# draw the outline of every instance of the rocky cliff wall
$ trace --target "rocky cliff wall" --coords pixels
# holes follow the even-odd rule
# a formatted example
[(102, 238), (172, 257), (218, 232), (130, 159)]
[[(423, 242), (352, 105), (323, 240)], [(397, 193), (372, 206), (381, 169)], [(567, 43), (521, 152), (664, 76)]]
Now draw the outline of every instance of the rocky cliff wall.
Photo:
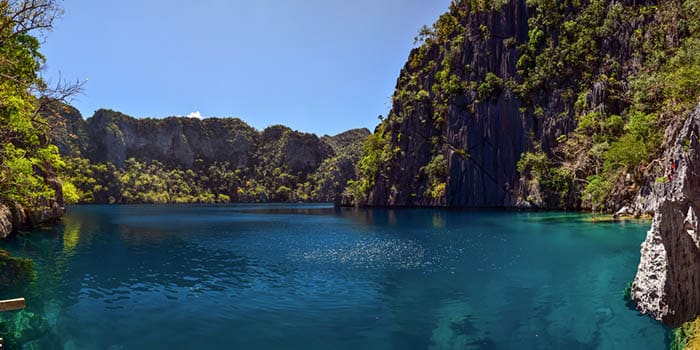
[(657, 185), (654, 192), (656, 207), (653, 222), (641, 249), (641, 258), (637, 274), (632, 287), (632, 296), (641, 312), (648, 314), (669, 326), (676, 327), (700, 314), (700, 222), (698, 218), (700, 209), (700, 104), (673, 135), (673, 140), (663, 157), (669, 163), (675, 159), (678, 163), (677, 171), (667, 174), (672, 177), (670, 183)]
[[(528, 9), (524, 1), (510, 1), (497, 11), (471, 11), (465, 15), (460, 15), (461, 8), (452, 9), (451, 15), (459, 19), (458, 29), (442, 42), (427, 43), (413, 51), (397, 82), (393, 107), (386, 122), (392, 149), (398, 150), (381, 174), (376, 174), (376, 183), (364, 204), (374, 206), (428, 206), (439, 205), (465, 207), (482, 207), (515, 206), (518, 197), (512, 194), (519, 178), (515, 165), (520, 155), (529, 146), (528, 132), (533, 129), (528, 116), (520, 112), (521, 104), (512, 92), (502, 87), (502, 81), (516, 78), (517, 45), (527, 40)], [(431, 180), (424, 168), (440, 154), (446, 161), (442, 164), (446, 169), (437, 181), (446, 183), (446, 193), (442, 196), (430, 196)], [(488, 75), (495, 75), (501, 84), (479, 96), (476, 86)], [(446, 94), (441, 90), (450, 80), (456, 84), (452, 93)], [(490, 33), (484, 33), (486, 27)]]
[[(480, 103), (474, 103), (469, 111), (459, 107), (468, 105), (479, 98), (478, 91), (453, 99), (447, 115), (445, 133), (447, 145), (447, 180), (446, 205), (461, 207), (508, 207), (517, 205), (517, 191), (519, 176), (515, 166), (520, 156), (529, 146), (528, 134), (534, 127), (528, 115), (520, 112), (521, 103), (510, 90), (501, 86), (502, 91), (491, 91), (490, 97), (482, 94)], [(527, 20), (529, 16), (525, 1), (511, 1), (499, 11), (489, 11), (473, 13), (467, 17), (467, 33), (462, 44), (465, 52), (460, 64), (472, 67), (472, 72), (468, 78), (474, 81), (483, 81), (490, 72), (504, 81), (512, 80), (517, 77), (516, 65), (518, 58), (517, 45), (526, 41), (528, 28)], [(488, 35), (483, 35), (483, 25), (490, 29)], [(515, 43), (506, 44), (508, 37)]]
[[(629, 39), (636, 33), (646, 33), (656, 19), (644, 14), (646, 5), (634, 2), (586, 1), (576, 4), (511, 0), (502, 2), (455, 1), (431, 29), (423, 29), (423, 44), (412, 51), (397, 81), (392, 108), (387, 117), (375, 131), (378, 145), (375, 150), (382, 164), (365, 172), (365, 184), (370, 185), (353, 194), (358, 205), (384, 206), (513, 207), (582, 209), (581, 193), (589, 175), (599, 173), (600, 167), (586, 154), (575, 154), (565, 147), (584, 115), (596, 113), (603, 117), (626, 114), (631, 100), (624, 97), (630, 85), (619, 83), (618, 79), (630, 79), (641, 67), (639, 43)], [(547, 171), (536, 175), (530, 170), (519, 172), (516, 164), (526, 152), (543, 152), (549, 169), (567, 165), (566, 180), (549, 181)], [(592, 144), (571, 146), (579, 153), (584, 153)], [(553, 189), (565, 181), (572, 184)]]
[(110, 162), (119, 167), (123, 166), (126, 159), (133, 157), (140, 161), (153, 160), (190, 169), (196, 159), (201, 159), (208, 163), (228, 161), (238, 167), (250, 167), (250, 155), (254, 140), (255, 130), (237, 118), (213, 118), (201, 120), (190, 118), (136, 119), (120, 113), (108, 110), (99, 110), (86, 121), (84, 127), (88, 136), (83, 146), (89, 158), (96, 162)]

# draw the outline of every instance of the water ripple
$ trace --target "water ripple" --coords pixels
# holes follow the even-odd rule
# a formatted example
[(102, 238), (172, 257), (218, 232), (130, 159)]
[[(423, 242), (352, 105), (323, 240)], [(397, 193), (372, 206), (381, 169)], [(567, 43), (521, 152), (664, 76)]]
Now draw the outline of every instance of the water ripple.
[(320, 248), (309, 251), (302, 254), (301, 257), (304, 261), (322, 264), (338, 264), (347, 265), (360, 268), (379, 269), (384, 268), (417, 269), (429, 266), (433, 264), (424, 247), (415, 241), (411, 240), (372, 238), (374, 239), (364, 239), (359, 242), (332, 248)]

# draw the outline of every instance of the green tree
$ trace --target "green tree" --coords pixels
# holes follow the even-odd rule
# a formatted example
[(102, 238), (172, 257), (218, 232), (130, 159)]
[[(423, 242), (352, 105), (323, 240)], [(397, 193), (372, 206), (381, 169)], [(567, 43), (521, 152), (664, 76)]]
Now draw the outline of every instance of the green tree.
[(64, 98), (79, 90), (79, 86), (60, 85), (53, 89), (48, 87), (39, 73), (45, 61), (44, 57), (40, 52), (40, 40), (33, 33), (41, 35), (43, 31), (51, 28), (54, 20), (62, 11), (55, 0), (0, 0), (0, 202), (14, 202), (30, 207), (36, 206), (44, 198), (53, 196), (55, 190), (48, 185), (45, 178), (63, 165), (56, 147), (49, 144), (47, 135), (49, 126), (39, 112), (43, 102), (50, 98)]

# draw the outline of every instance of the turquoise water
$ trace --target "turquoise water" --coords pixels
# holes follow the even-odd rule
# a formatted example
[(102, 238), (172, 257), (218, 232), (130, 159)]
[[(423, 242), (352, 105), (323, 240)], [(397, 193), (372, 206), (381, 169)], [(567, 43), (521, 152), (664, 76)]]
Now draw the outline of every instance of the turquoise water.
[[(38, 348), (94, 349), (664, 349), (666, 329), (624, 306), (623, 288), (634, 276), (639, 258), (639, 248), (649, 223), (589, 224), (582, 215), (557, 213), (469, 212), (436, 210), (375, 210), (335, 209), (326, 205), (243, 205), (235, 206), (71, 206), (61, 226), (36, 231), (1, 244), (16, 255), (34, 258), (39, 277), (27, 292), (29, 309), (1, 317), (26, 324), (28, 312), (42, 319), (24, 328), (41, 328), (23, 336)], [(9, 291), (0, 291), (0, 297), (12, 297)]]

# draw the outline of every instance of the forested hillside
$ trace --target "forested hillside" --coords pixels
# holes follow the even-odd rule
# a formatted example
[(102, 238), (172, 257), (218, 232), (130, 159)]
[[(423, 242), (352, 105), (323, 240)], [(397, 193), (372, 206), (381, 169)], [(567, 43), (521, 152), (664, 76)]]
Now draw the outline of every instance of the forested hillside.
[(359, 159), (362, 144), (369, 134), (367, 129), (356, 129), (334, 136), (317, 137), (316, 135), (294, 131), (284, 126), (271, 126), (262, 131), (258, 131), (236, 118), (209, 118), (201, 120), (192, 118), (176, 117), (161, 119), (138, 119), (110, 110), (100, 110), (85, 121), (78, 111), (63, 103), (46, 104), (42, 112), (54, 126), (51, 135), (66, 163), (61, 173), (66, 189), (66, 200), (71, 203), (195, 203), (333, 201), (341, 193), (348, 180), (355, 178), (355, 164)]
[(644, 1), (542, 1), (534, 0), (482, 1), (456, 0), (432, 27), (424, 27), (417, 38), (418, 47), (412, 51), (398, 79), (392, 109), (365, 144), (363, 157), (358, 166), (360, 180), (349, 186), (347, 195), (358, 205), (386, 206), (525, 207), (580, 209), (610, 211), (629, 206), (640, 212), (647, 209), (640, 201), (655, 185), (669, 182), (671, 160), (661, 158), (662, 151), (674, 138), (691, 108), (700, 101), (700, 3), (696, 0)]

